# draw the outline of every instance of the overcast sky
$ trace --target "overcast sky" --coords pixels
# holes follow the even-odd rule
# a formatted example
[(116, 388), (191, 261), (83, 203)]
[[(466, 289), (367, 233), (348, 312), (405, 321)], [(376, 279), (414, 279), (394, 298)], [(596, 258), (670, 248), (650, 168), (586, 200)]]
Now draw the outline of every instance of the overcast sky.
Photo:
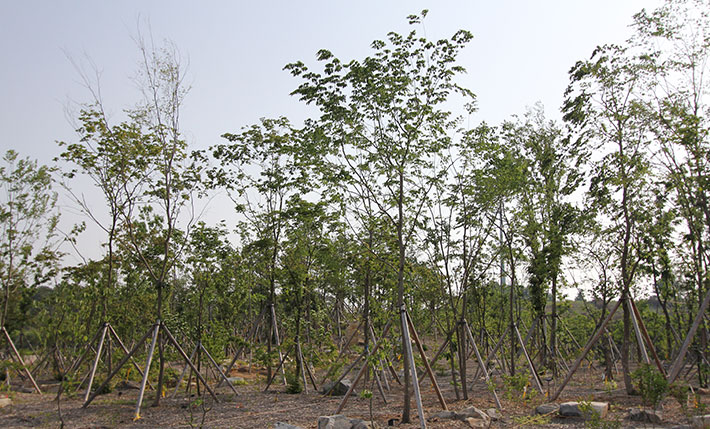
[(429, 40), (450, 37), (458, 28), (472, 31), (474, 39), (460, 56), (460, 63), (469, 71), (460, 82), (477, 94), (479, 111), (469, 119), (471, 127), (483, 120), (495, 124), (541, 101), (550, 117), (557, 117), (569, 69), (577, 60), (588, 58), (596, 45), (622, 42), (629, 37), (633, 13), (659, 5), (658, 1), (623, 0), (447, 1), (176, 1), (58, 1), (8, 0), (0, 2), (0, 151), (12, 149), (48, 164), (59, 152), (55, 140), (70, 141), (76, 137), (64, 110), (68, 103), (90, 100), (69, 57), (86, 66), (88, 57), (102, 71), (101, 84), (106, 109), (117, 114), (140, 99), (130, 78), (136, 69), (139, 53), (132, 38), (139, 32), (151, 33), (156, 40), (171, 39), (189, 62), (189, 81), (192, 86), (182, 113), (183, 131), (193, 148), (204, 148), (219, 142), (221, 134), (255, 123), (261, 117), (289, 116), (295, 124), (304, 119), (310, 111), (288, 94), (300, 83), (281, 68), (288, 63), (299, 60), (314, 66), (316, 51), (325, 47), (342, 60), (361, 59), (370, 53), (370, 42), (385, 38), (388, 31), (409, 32), (405, 16), (429, 8), (423, 29)]

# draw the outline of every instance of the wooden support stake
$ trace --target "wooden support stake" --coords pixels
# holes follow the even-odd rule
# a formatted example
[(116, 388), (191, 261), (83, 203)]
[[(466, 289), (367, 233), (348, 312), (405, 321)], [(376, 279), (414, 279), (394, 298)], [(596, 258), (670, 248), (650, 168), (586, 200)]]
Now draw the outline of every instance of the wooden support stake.
[(710, 303), (710, 288), (709, 288), (700, 307), (693, 323), (685, 338), (678, 355), (671, 368), (668, 378), (669, 385), (674, 382), (682, 368), (687, 351), (706, 312)]
[[(385, 361), (393, 377), (398, 384), (402, 385), (401, 381), (390, 360), (389, 357), (385, 356)], [(376, 341), (377, 339), (377, 335), (376, 337), (375, 333), (371, 323), (370, 326), (370, 330), (372, 338)], [(384, 331), (383, 333), (383, 338), (384, 336)]]
[(25, 373), (28, 377), (37, 393), (41, 395), (42, 393), (39, 387), (29, 371), (26, 366), (21, 356), (15, 346), (6, 328), (3, 325), (2, 330), (9, 344), (14, 355), (18, 362), (22, 367)]
[(540, 393), (544, 393), (544, 389), (543, 389), (541, 381), (534, 365), (528, 353), (519, 331), (516, 325), (514, 323), (514, 329), (518, 339), (520, 341), (523, 353), (527, 361), (532, 376), (535, 381), (537, 386)]
[[(631, 319), (638, 346), (644, 361), (647, 365), (650, 365), (650, 361), (639, 326), (636, 314), (633, 310), (630, 315), (631, 315)], [(633, 301), (629, 299), (630, 304)], [(633, 308), (633, 304), (629, 305)]]
[(97, 367), (100, 360), (101, 355), (106, 334), (108, 330), (108, 324), (104, 323), (95, 358), (89, 376), (87, 389), (85, 394), (84, 401), (86, 401), (90, 394)]
[[(282, 358), (282, 354), (279, 334), (274, 305), (275, 304), (271, 303), (270, 307), (272, 318), (272, 322), (274, 335), (276, 343), (278, 354), (280, 359)], [(285, 387), (287, 384), (284, 367), (282, 365), (281, 370), (282, 380)]]
[[(479, 350), (470, 330), (471, 329), (466, 329), (469, 338), (468, 338), (475, 352), (479, 367), (483, 368), (483, 372), (484, 378), (486, 382), (487, 387), (490, 387), (491, 392), (494, 398), (496, 405), (499, 410), (502, 410), (502, 406), (500, 402), (496, 392), (490, 380), (487, 369), (484, 365)], [(465, 328), (469, 327), (464, 319)]]
[[(414, 388), (414, 395), (417, 406), (418, 415), (421, 429), (426, 429), (426, 422), (423, 409), (417, 376), (417, 373), (413, 355), (406, 314), (406, 309), (403, 304), (400, 309), (401, 328), (405, 347), (404, 351), (407, 355), (410, 364), (410, 368), (405, 368), (405, 371), (409, 369), (412, 380), (412, 384)], [(405, 398), (405, 401), (410, 399)]]
[(82, 406), (82, 408), (86, 408), (93, 400), (108, 384), (111, 380), (119, 371), (122, 367), (136, 352), (145, 342), (150, 335), (153, 331), (153, 329), (148, 329), (144, 335), (136, 344), (133, 348), (122, 360), (113, 370), (99, 388), (97, 388), (91, 396), (85, 402)]
[[(179, 390), (181, 384), (183, 380), (189, 366), (188, 366), (186, 362), (185, 364), (182, 371), (180, 376), (176, 384), (175, 390), (171, 396), (171, 398), (174, 398)], [(190, 356), (190, 360), (193, 360), (197, 353), (198, 347), (195, 347), (195, 348)], [(189, 378), (188, 380), (188, 384), (190, 382)]]
[(219, 402), (219, 401), (214, 392), (192, 362), (188, 357), (182, 348), (175, 339), (173, 335), (165, 325), (161, 323), (161, 327), (165, 333), (168, 337), (168, 339), (173, 345), (180, 355), (188, 364), (191, 368), (196, 374), (197, 378), (201, 381), (212, 397), (215, 402)]
[(223, 381), (225, 381), (233, 392), (237, 395), (239, 395), (235, 388), (222, 371), (207, 349), (203, 345), (200, 341), (199, 346), (204, 352), (213, 366), (221, 377)]
[[(118, 335), (115, 331), (111, 324), (108, 324), (109, 332), (114, 338), (119, 345), (123, 352), (127, 355), (129, 351), (124, 344)], [(130, 361), (131, 363), (140, 375), (143, 376), (143, 371), (131, 356)], [(148, 381), (148, 386), (152, 389), (156, 389), (152, 385), (149, 379)], [(109, 373), (112, 372), (110, 368)]]
[[(443, 351), (450, 341), (453, 331), (450, 331), (447, 335), (446, 339), (445, 340), (439, 348), (429, 363), (429, 364), (432, 368), (436, 363), (440, 357), (443, 352)], [(422, 384), (424, 372), (422, 371), (419, 375), (420, 381), (420, 385)]]
[(475, 374), (474, 372), (474, 379), (478, 377), (478, 371), (482, 369), (487, 373), (488, 363), (493, 359), (500, 348), (504, 340), (508, 334), (510, 330), (510, 326), (509, 325), (504, 333), (499, 339), (494, 347), (487, 357), (484, 365), (479, 364), (479, 369), (478, 367)]
[[(249, 343), (253, 339), (256, 334), (260, 322), (266, 310), (266, 307), (263, 307), (259, 315), (252, 326), (249, 334), (247, 337), (246, 342)], [(234, 356), (234, 357), (226, 369), (225, 374), (229, 374), (229, 373), (239, 357), (245, 347), (243, 344), (237, 351)], [(220, 387), (223, 380), (220, 380), (216, 387)]]
[[(357, 327), (350, 336), (345, 345), (341, 348), (337, 357), (333, 363), (337, 363), (343, 355), (347, 349), (362, 325), (363, 321), (361, 320)], [(329, 369), (325, 375), (319, 385), (323, 385), (326, 381), (332, 374)]]
[[(413, 338), (420, 354), (422, 358), (425, 368), (426, 372), (430, 378), (438, 399), (441, 405), (443, 410), (448, 410), (448, 408), (437, 382), (434, 374), (429, 364), (424, 350), (421, 342), (419, 338), (410, 316), (408, 312), (405, 310), (406, 319), (408, 323)], [(414, 368), (415, 372), (416, 370), (415, 366)]]
[(373, 378), (374, 378), (380, 394), (383, 401), (385, 405), (388, 403), (383, 389), (382, 384), (377, 373), (377, 368), (373, 366)]
[(276, 370), (272, 375), (266, 386), (264, 390), (264, 392), (268, 391), (269, 388), (278, 374), (278, 371), (283, 368), (285, 361), (293, 348), (293, 346), (291, 346), (282, 357)]
[(603, 333), (607, 325), (621, 304), (622, 300), (620, 298), (611, 311), (604, 320), (593, 337), (588, 342), (580, 357), (575, 362), (562, 383), (555, 393), (548, 401), (552, 402), (556, 400), (564, 389), (584, 359), (591, 349), (596, 343)]
[[(363, 365), (360, 369), (353, 383), (348, 390), (341, 401), (337, 409), (335, 414), (339, 414), (344, 407), (348, 399), (351, 395), (368, 366), (366, 360)], [(382, 336), (383, 338), (386, 337), (391, 325), (389, 320), (384, 329)], [(375, 354), (378, 349), (382, 343), (382, 341), (377, 341), (374, 346), (371, 354)]]
[(652, 342), (647, 330), (645, 324), (635, 303), (633, 299), (630, 299), (631, 306), (634, 313), (642, 334), (648, 347), (650, 350), (655, 362), (657, 367), (662, 374), (667, 377), (667, 374), (660, 360), (655, 347)]
[(158, 333), (160, 329), (160, 321), (159, 319), (154, 328), (150, 347), (147, 358), (146, 368), (141, 382), (138, 399), (136, 405), (134, 416), (134, 420), (140, 419), (140, 411), (144, 395), (145, 389), (146, 384), (150, 369), (152, 359), (155, 347), (157, 340)]

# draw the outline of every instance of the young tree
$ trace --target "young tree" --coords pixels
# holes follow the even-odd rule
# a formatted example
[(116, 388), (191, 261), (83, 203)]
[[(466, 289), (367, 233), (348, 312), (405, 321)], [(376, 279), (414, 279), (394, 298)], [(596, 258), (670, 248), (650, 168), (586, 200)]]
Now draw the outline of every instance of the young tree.
[(550, 332), (549, 345), (545, 336), (544, 324), (540, 324), (542, 337), (541, 356), (542, 366), (548, 365), (547, 348), (552, 352), (550, 364), (556, 373), (554, 362), (557, 349), (557, 303), (558, 285), (563, 257), (570, 252), (570, 235), (580, 229), (581, 213), (572, 202), (572, 196), (581, 186), (583, 178), (582, 171), (586, 156), (582, 140), (564, 136), (561, 128), (554, 123), (545, 119), (542, 107), (538, 105), (526, 115), (525, 120), (503, 124), (503, 131), (513, 150), (521, 156), (524, 167), (522, 176), (523, 182), (519, 196), (519, 210), (523, 225), (521, 233), (528, 251), (529, 263), (528, 268), (531, 300), (536, 317), (545, 323), (548, 291), (551, 297)]
[[(293, 92), (304, 102), (317, 105), (321, 111), (321, 118), (314, 124), (323, 137), (330, 155), (337, 158), (342, 170), (370, 195), (372, 203), (396, 231), (397, 283), (393, 304), (402, 309), (408, 293), (405, 287), (405, 272), (407, 255), (419, 223), (428, 192), (437, 178), (432, 176), (432, 160), (452, 141), (449, 133), (457, 127), (457, 120), (443, 106), (457, 94), (461, 95), (472, 110), (473, 93), (457, 85), (453, 79), (465, 70), (456, 64), (456, 56), (472, 37), (469, 32), (459, 31), (452, 38), (432, 42), (420, 36), (414, 30), (405, 35), (390, 32), (387, 41), (374, 41), (371, 45), (375, 53), (361, 61), (355, 60), (345, 63), (326, 50), (318, 51), (318, 60), (324, 63), (322, 73), (311, 71), (301, 61), (285, 66), (293, 75), (302, 78), (304, 82)], [(410, 422), (410, 373), (406, 370), (402, 422)], [(405, 368), (409, 368), (405, 339), (402, 334), (402, 346)], [(424, 10), (420, 16), (409, 16), (410, 24), (419, 24), (426, 14)], [(401, 327), (403, 332), (407, 327), (404, 323)]]
[(565, 119), (570, 125), (590, 139), (591, 149), (603, 154), (601, 159), (595, 160), (589, 193), (596, 215), (600, 217), (607, 239), (615, 243), (618, 262), (620, 289), (624, 315), (624, 332), (621, 352), (626, 392), (631, 393), (633, 389), (630, 376), (629, 361), (631, 322), (629, 299), (642, 257), (640, 240), (645, 218), (645, 206), (648, 202), (649, 165), (648, 158), (648, 125), (645, 108), (640, 98), (641, 84), (641, 66), (630, 58), (626, 50), (618, 46), (604, 46), (596, 48), (590, 60), (577, 63), (570, 72), (571, 82), (567, 90), (564, 109)]
[[(180, 126), (181, 107), (188, 90), (184, 82), (185, 70), (176, 47), (168, 42), (163, 48), (158, 48), (139, 37), (138, 45), (141, 56), (140, 65), (135, 79), (144, 99), (135, 107), (126, 111), (127, 119), (115, 126), (107, 121), (102, 100), (98, 97), (79, 116), (81, 142), (67, 146), (63, 158), (77, 164), (101, 189), (108, 203), (111, 220), (106, 228), (111, 242), (120, 222), (123, 243), (141, 264), (157, 293), (155, 311), (158, 321), (162, 318), (166, 299), (170, 292), (168, 281), (171, 270), (180, 258), (189, 237), (191, 227), (195, 217), (193, 196), (198, 192), (201, 182), (201, 166), (189, 157), (186, 141), (182, 137)], [(155, 405), (159, 404), (164, 374), (163, 335), (158, 335), (158, 344), (160, 365)], [(185, 217), (185, 209), (192, 211)]]
[[(252, 244), (262, 258), (265, 272), (261, 274), (268, 284), (268, 299), (263, 305), (273, 308), (277, 302), (277, 277), (282, 251), (283, 232), (286, 222), (284, 214), (286, 202), (294, 195), (308, 192), (313, 183), (309, 182), (308, 169), (313, 153), (306, 149), (306, 143), (286, 118), (262, 119), (259, 123), (246, 128), (240, 133), (227, 133), (222, 136), (230, 142), (211, 147), (212, 154), (222, 165), (210, 171), (213, 184), (227, 189), (237, 211), (246, 217), (248, 230)], [(270, 357), (273, 342), (280, 351), (280, 338), (273, 328), (276, 324), (275, 312), (269, 311), (266, 319), (270, 321), (267, 351)], [(271, 379), (271, 363), (269, 358), (267, 377)]]
[[(645, 98), (652, 114), (654, 135), (660, 147), (657, 158), (665, 171), (664, 178), (669, 185), (667, 190), (672, 197), (673, 206), (684, 222), (684, 245), (690, 257), (690, 275), (693, 280), (688, 294), (696, 316), (669, 377), (675, 378), (688, 347), (700, 325), (710, 303), (710, 274), (707, 267), (710, 262), (710, 244), (707, 237), (710, 230), (710, 198), (708, 194), (710, 167), (710, 130), (707, 74), (710, 69), (710, 36), (709, 3), (703, 0), (665, 1), (661, 7), (651, 12), (644, 10), (635, 16), (636, 35), (632, 40), (633, 46), (639, 49), (648, 77), (649, 96)], [(703, 362), (707, 362), (708, 337), (706, 329), (700, 329), (696, 343), (699, 356), (698, 362), (700, 383), (707, 386), (708, 380)]]
[(57, 229), (59, 215), (55, 207), (57, 196), (52, 189), (52, 170), (28, 158), (20, 158), (17, 152), (10, 150), (4, 154), (0, 168), (0, 280), (2, 291), (0, 313), (0, 328), (11, 328), (10, 324), (14, 325), (26, 322), (25, 315), (15, 312), (15, 307), (21, 296), (50, 280), (58, 272), (58, 261), (61, 254), (58, 250)]

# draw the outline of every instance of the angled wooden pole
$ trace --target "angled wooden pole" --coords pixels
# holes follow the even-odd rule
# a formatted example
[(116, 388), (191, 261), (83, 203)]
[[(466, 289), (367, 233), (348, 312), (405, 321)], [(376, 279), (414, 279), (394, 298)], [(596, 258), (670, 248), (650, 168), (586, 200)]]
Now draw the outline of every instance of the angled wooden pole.
[[(449, 333), (449, 334), (445, 340), (437, 351), (433, 358), (430, 360), (429, 365), (432, 367), (436, 364), (446, 346), (449, 344), (453, 331)], [(419, 376), (420, 380), (420, 386), (423, 380), (424, 371), (421, 371)]]
[(141, 381), (139, 393), (134, 414), (134, 421), (140, 419), (140, 411), (147, 381), (154, 351), (157, 340), (158, 333), (160, 329), (160, 320), (158, 320), (154, 327), (152, 337), (151, 344), (149, 348), (144, 374)]
[[(348, 390), (339, 404), (335, 414), (339, 414), (344, 407), (348, 399), (351, 395), (368, 366), (366, 361), (360, 369), (352, 384)], [(383, 331), (382, 338), (386, 337), (389, 331), (391, 324), (389, 320)], [(378, 349), (382, 343), (382, 341), (376, 341), (371, 354), (375, 354)]]
[[(650, 365), (650, 361), (644, 342), (639, 326), (636, 314), (633, 310), (630, 314), (635, 336), (636, 336), (637, 345), (641, 353), (641, 357), (642, 357), (645, 364)], [(633, 308), (633, 304), (629, 305)], [(629, 298), (629, 302), (633, 302), (630, 300)]]
[(82, 408), (86, 408), (93, 400), (109, 383), (112, 379), (132, 356), (136, 353), (138, 349), (142, 346), (153, 331), (153, 329), (148, 329), (142, 338), (137, 342), (133, 348), (121, 361), (113, 370), (104, 381), (85, 402), (82, 406)]
[(519, 331), (516, 324), (514, 324), (514, 329), (518, 339), (521, 345), (522, 351), (525, 357), (529, 367), (532, 376), (536, 383), (539, 392), (544, 394), (544, 389), (542, 388), (542, 384), (536, 369), (528, 353), (524, 342), (523, 341)]
[[(109, 332), (114, 338), (125, 355), (129, 354), (129, 351), (124, 344), (118, 335), (115, 331), (111, 324), (108, 324)], [(135, 361), (131, 356), (130, 361), (133, 366), (141, 376), (143, 376), (143, 372), (139, 365)], [(148, 382), (148, 386), (152, 389), (154, 389), (149, 379)], [(109, 369), (109, 373), (112, 371)]]
[(66, 374), (70, 374), (79, 368), (85, 357), (92, 348), (93, 343), (98, 339), (102, 332), (101, 328), (96, 331), (95, 335), (90, 341), (86, 343), (86, 346), (81, 354), (66, 370)]
[[(275, 308), (273, 303), (271, 302), (270, 307), (272, 318), (273, 330), (277, 349), (280, 360), (282, 357), (281, 345), (280, 340), (278, 326), (276, 317)], [(284, 367), (282, 365), (281, 370), (282, 380), (285, 387), (287, 384)]]
[[(185, 364), (182, 371), (180, 376), (176, 384), (175, 390), (171, 396), (171, 398), (174, 398), (179, 390), (181, 384), (183, 380), (189, 366), (188, 366), (186, 362)], [(196, 355), (198, 348), (199, 347), (195, 347), (195, 348), (190, 356), (190, 360), (193, 360)]]
[(202, 349), (209, 360), (215, 369), (218, 375), (220, 375), (222, 380), (226, 382), (232, 391), (237, 395), (239, 395), (235, 388), (229, 380), (225, 373), (223, 373), (221, 369), (209, 352), (203, 345), (200, 341), (199, 345)]
[[(268, 307), (264, 306), (256, 320), (255, 320), (249, 333), (247, 337), (246, 342), (250, 342), (254, 337), (258, 329), (259, 324), (265, 313), (267, 308)], [(239, 357), (245, 347), (244, 345), (241, 345), (235, 354), (234, 357), (224, 372), (228, 375), (229, 373)], [(220, 387), (223, 380), (220, 380), (216, 387)]]
[(575, 362), (562, 383), (558, 389), (549, 400), (551, 402), (556, 400), (569, 382), (583, 360), (604, 332), (607, 325), (621, 304), (622, 300), (620, 298), (616, 304), (604, 320), (593, 337), (589, 340), (582, 353)]
[(36, 392), (41, 395), (42, 393), (40, 389), (24, 362), (21, 356), (15, 346), (6, 328), (3, 325), (2, 330), (8, 342), (15, 357), (20, 365), (22, 366), (23, 370), (30, 380)]
[[(324, 393), (325, 396), (329, 395), (337, 384), (344, 379), (351, 370), (365, 357), (367, 351), (363, 351), (358, 357), (355, 361), (353, 361), (339, 377), (330, 389)], [(322, 384), (324, 384), (326, 380), (324, 380)]]
[(108, 324), (104, 323), (96, 354), (90, 373), (88, 381), (87, 389), (85, 394), (84, 401), (86, 401), (91, 393), (91, 389), (95, 375), (101, 355), (103, 348), (104, 341), (108, 330)]
[(384, 392), (382, 384), (379, 378), (378, 372), (376, 367), (374, 367), (373, 370), (373, 377), (375, 381), (382, 399), (385, 405), (388, 403)]
[[(394, 368), (388, 356), (385, 356), (385, 362), (393, 377), (397, 382), (397, 383), (401, 385), (402, 384), (397, 373)], [(371, 323), (369, 324), (370, 328), (371, 335), (373, 339), (373, 340), (377, 340), (377, 336), (375, 333)], [(383, 331), (383, 333), (383, 338), (385, 335)]]
[[(487, 369), (484, 365), (484, 363), (481, 357), (479, 350), (470, 330), (471, 329), (467, 329), (468, 338), (474, 350), (479, 366), (483, 369), (483, 373), (487, 386), (490, 390), (495, 402), (498, 409), (502, 411), (502, 406), (496, 393), (495, 389), (490, 381)], [(466, 329), (468, 326), (465, 320), (464, 322)]]
[(219, 401), (216, 395), (209, 385), (200, 373), (171, 333), (167, 326), (160, 322), (160, 326), (161, 328), (168, 338), (169, 342), (173, 344), (173, 345), (180, 355), (190, 366), (192, 370), (196, 373), (196, 377), (201, 381), (212, 397), (215, 402), (219, 402)]
[(637, 321), (642, 334), (649, 349), (653, 357), (657, 367), (662, 374), (667, 377), (667, 374), (660, 360), (655, 347), (652, 342), (647, 330), (645, 324), (635, 303), (633, 299), (629, 298), (633, 312)]
[(502, 345), (503, 342), (507, 336), (510, 331), (510, 325), (506, 329), (506, 330), (502, 336), (498, 340), (496, 344), (487, 357), (484, 366), (479, 365), (479, 366), (474, 374), (474, 378), (478, 377), (478, 371), (484, 368), (487, 373), (487, 368), (490, 361), (495, 358), (496, 354)]
[(691, 326), (681, 347), (678, 355), (672, 366), (668, 376), (668, 382), (673, 383), (682, 369), (686, 353), (691, 343), (710, 304), (710, 288), (708, 288), (703, 301), (699, 308), (693, 323)]
[(415, 328), (413, 323), (409, 314), (405, 309), (406, 320), (407, 320), (413, 338), (420, 354), (421, 355), (426, 372), (430, 378), (438, 399), (441, 405), (443, 410), (448, 410), (448, 408), (437, 382), (434, 374), (429, 364), (424, 350), (421, 342)]
[(277, 376), (280, 369), (282, 369), (286, 359), (287, 359), (290, 353), (293, 348), (293, 346), (291, 346), (281, 358), (278, 366), (270, 379), (267, 384), (264, 390), (264, 392), (268, 391), (268, 390), (270, 386)]
[(426, 429), (426, 422), (423, 409), (417, 376), (417, 373), (413, 355), (406, 314), (406, 309), (403, 304), (400, 308), (401, 329), (405, 345), (405, 351), (408, 355), (408, 359), (410, 364), (410, 368), (404, 370), (409, 370), (412, 378), (412, 384), (414, 388), (414, 395), (417, 406), (418, 415), (421, 429)]

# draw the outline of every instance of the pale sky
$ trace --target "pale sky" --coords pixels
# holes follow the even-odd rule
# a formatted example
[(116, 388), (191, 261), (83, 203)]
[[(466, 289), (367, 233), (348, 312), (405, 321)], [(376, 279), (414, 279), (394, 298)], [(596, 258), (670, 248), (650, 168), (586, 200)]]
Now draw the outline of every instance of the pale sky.
[(371, 41), (385, 38), (388, 31), (409, 32), (406, 16), (429, 8), (423, 27), (429, 39), (449, 38), (458, 28), (472, 31), (474, 39), (458, 58), (468, 72), (459, 82), (477, 95), (479, 111), (469, 119), (472, 127), (483, 120), (496, 124), (540, 101), (550, 117), (559, 117), (559, 108), (568, 79), (567, 72), (576, 61), (588, 58), (595, 46), (607, 43), (623, 43), (631, 34), (632, 15), (644, 7), (654, 9), (660, 1), (620, 0), (572, 0), (370, 1), (146, 1), (71, 1), (1, 0), (0, 5), (0, 152), (12, 149), (48, 164), (59, 152), (55, 141), (76, 139), (64, 109), (69, 101), (91, 101), (68, 57), (84, 63), (86, 54), (102, 71), (102, 93), (107, 110), (117, 114), (140, 99), (130, 78), (136, 69), (139, 52), (131, 37), (136, 35), (139, 23), (146, 34), (148, 21), (155, 40), (171, 39), (189, 61), (189, 80), (192, 86), (182, 113), (183, 131), (193, 148), (204, 148), (220, 142), (220, 135), (257, 122), (262, 117), (288, 116), (296, 124), (313, 112), (289, 94), (300, 82), (281, 69), (288, 63), (298, 60), (315, 67), (315, 53), (324, 47), (344, 61), (366, 57)]

